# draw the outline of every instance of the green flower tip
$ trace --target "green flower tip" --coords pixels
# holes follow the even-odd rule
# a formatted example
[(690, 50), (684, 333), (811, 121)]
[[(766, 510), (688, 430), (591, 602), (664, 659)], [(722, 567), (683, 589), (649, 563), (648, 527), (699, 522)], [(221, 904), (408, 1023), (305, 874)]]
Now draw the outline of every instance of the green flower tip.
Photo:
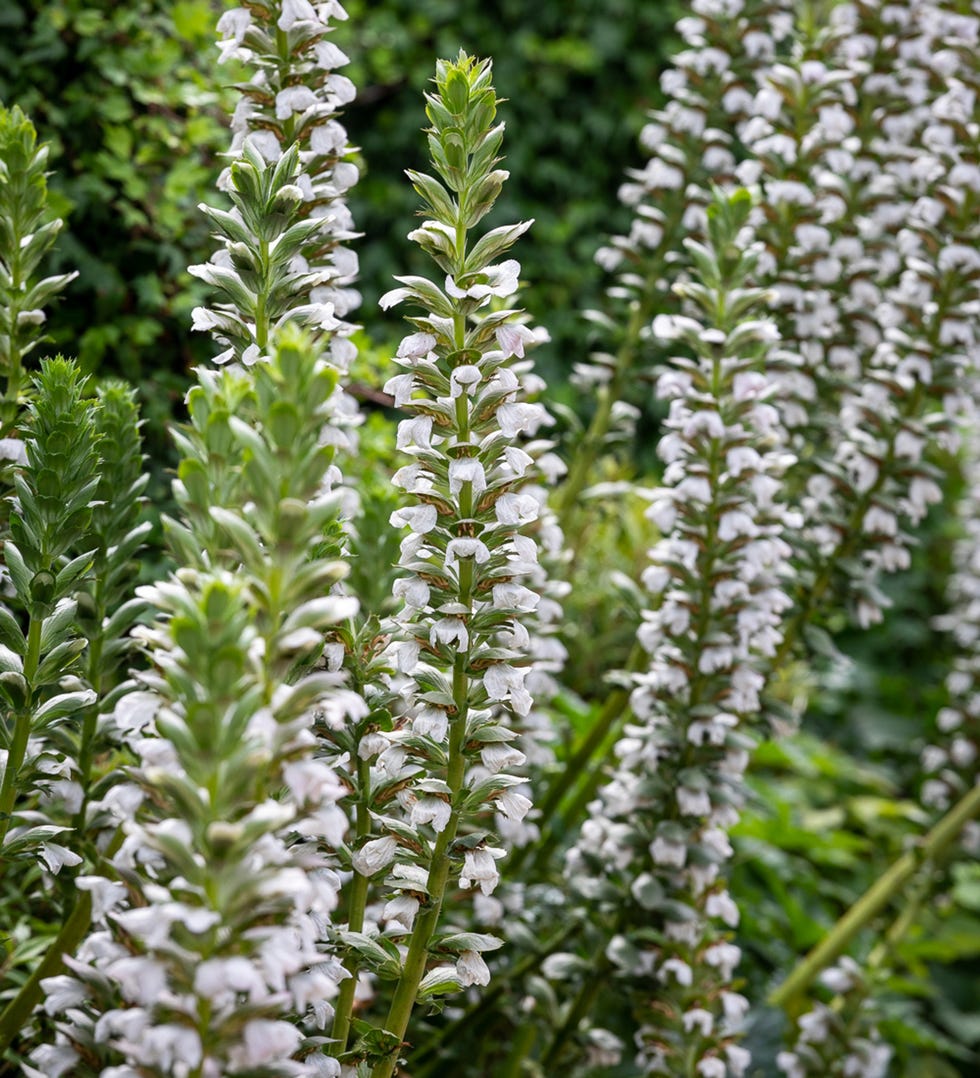
[(476, 135), (487, 130), (493, 123), (499, 102), (492, 84), (492, 61), (476, 59), (461, 51), (456, 61), (437, 60), (435, 81), (437, 93), (426, 94), (427, 116), (434, 130), (446, 134), (454, 131), (461, 143), (472, 143)]

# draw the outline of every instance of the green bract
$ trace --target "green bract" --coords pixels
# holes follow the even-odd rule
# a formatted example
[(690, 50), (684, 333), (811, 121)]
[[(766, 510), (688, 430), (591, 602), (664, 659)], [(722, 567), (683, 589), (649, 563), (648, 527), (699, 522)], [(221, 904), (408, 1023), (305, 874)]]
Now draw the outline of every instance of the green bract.
[(63, 223), (46, 212), (47, 190), (45, 166), (48, 154), (47, 146), (37, 146), (34, 126), (17, 106), (9, 110), (0, 105), (0, 373), (6, 380), (0, 407), (0, 437), (8, 437), (16, 425), (22, 395), (27, 387), (23, 372), (23, 361), (44, 338), (45, 307), (78, 273), (41, 277), (38, 269), (54, 243)]
[[(0, 731), (6, 755), (0, 787), (0, 849), (6, 866), (12, 858), (36, 857), (41, 846), (66, 830), (39, 817), (30, 799), (51, 771), (51, 761), (60, 757), (52, 737), (56, 726), (78, 719), (86, 707), (95, 701), (95, 694), (74, 676), (85, 641), (76, 632), (76, 594), (93, 560), (93, 550), (74, 552), (81, 540), (88, 538), (92, 515), (91, 502), (98, 486), (98, 445), (92, 402), (82, 397), (82, 378), (71, 363), (60, 358), (44, 362), (35, 383), (37, 398), (30, 407), (31, 421), (26, 442), (27, 464), (14, 478), (19, 510), (11, 516), (11, 538), (4, 543), (4, 558), (14, 592), (14, 610), (26, 619), (26, 634), (8, 607), (3, 612), (5, 668), (0, 677), (3, 718)], [(27, 745), (31, 737), (39, 746), (27, 759)]]

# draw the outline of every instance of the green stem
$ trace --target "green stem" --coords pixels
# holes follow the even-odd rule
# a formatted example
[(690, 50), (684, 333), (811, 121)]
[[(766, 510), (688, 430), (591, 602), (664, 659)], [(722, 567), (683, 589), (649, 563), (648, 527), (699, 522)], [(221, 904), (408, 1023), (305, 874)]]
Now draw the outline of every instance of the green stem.
[(56, 975), (62, 971), (64, 954), (73, 954), (88, 931), (91, 921), (92, 898), (89, 892), (79, 892), (75, 905), (41, 962), (0, 1015), (0, 1056), (7, 1050), (19, 1032), (25, 1025), (44, 994), (39, 983), (44, 979)]
[(520, 1078), (523, 1072), (523, 1064), (530, 1056), (537, 1037), (537, 1030), (531, 1022), (527, 1022), (517, 1030), (513, 1038), (510, 1051), (499, 1074), (499, 1078)]
[(20, 241), (23, 235), (23, 224), (20, 228), (15, 220), (14, 224), (11, 248), (8, 252), (11, 286), (9, 290), (10, 301), (9, 318), (10, 330), (8, 342), (7, 369), (7, 382), (2, 403), (2, 423), (0, 423), (0, 435), (6, 436), (15, 425), (19, 406), (20, 385), (23, 371), (21, 346), (18, 339), (19, 297), (23, 293), (24, 285), (21, 266), (20, 249)]
[[(454, 842), (462, 813), (460, 803), (465, 767), (463, 748), (467, 715), (465, 709), (455, 716), (451, 724), (447, 781), (452, 793), (452, 811), (446, 827), (439, 835), (434, 850), (428, 878), (429, 904), (416, 920), (401, 975), (398, 981), (384, 1029), (397, 1037), (400, 1046), (387, 1058), (376, 1065), (372, 1071), (372, 1078), (392, 1078), (397, 1064), (401, 1043), (404, 1039), (428, 958), (428, 948), (438, 923), (451, 867), (451, 847)], [(467, 680), (458, 663), (454, 678), (454, 689), (458, 689), (460, 679)]]
[(794, 1002), (807, 990), (819, 973), (841, 955), (855, 935), (880, 913), (925, 863), (937, 860), (956, 839), (966, 824), (980, 813), (980, 785), (975, 785), (926, 835), (918, 847), (902, 855), (844, 915), (822, 940), (793, 970), (785, 980), (769, 997), (770, 1004), (789, 1010)]
[[(358, 952), (352, 947), (343, 965), (350, 975), (342, 984), (336, 1006), (332, 1032), (331, 1056), (339, 1057), (347, 1050), (360, 965)], [(372, 827), (368, 803), (370, 788), (370, 763), (358, 757), (357, 766), (357, 777), (359, 797), (357, 806), (356, 835), (358, 839), (368, 836)], [(360, 932), (363, 928), (369, 888), (369, 878), (355, 871), (351, 884), (348, 924), (351, 932)]]
[(256, 326), (255, 337), (256, 343), (262, 352), (268, 348), (269, 322), (267, 309), (268, 295), (271, 290), (271, 270), (269, 264), (269, 242), (263, 238), (260, 242), (260, 259), (265, 287), (259, 290), (256, 297)]
[(13, 737), (0, 787), (0, 850), (9, 831), (17, 789), (16, 782), (23, 763), (31, 729), (33, 685), (40, 657), (42, 618), (32, 615), (28, 632), (27, 645), (23, 669), (23, 676), (26, 683), (27, 701), (15, 714)]
[[(81, 834), (85, 821), (90, 794), (91, 777), (99, 709), (97, 703), (87, 709), (84, 714), (78, 760), (79, 780), (83, 793), (82, 802), (72, 824), (77, 833)], [(103, 678), (100, 671), (104, 640), (104, 635), (100, 629), (90, 642), (87, 668), (88, 682), (96, 693), (97, 699), (101, 700), (104, 694)], [(95, 597), (97, 616), (92, 621), (99, 626), (103, 624), (105, 613), (104, 603), (99, 602), (99, 588)]]
[[(450, 790), (451, 813), (445, 829), (439, 834), (434, 848), (427, 881), (428, 905), (418, 916), (410, 939), (408, 951), (392, 1000), (384, 1029), (397, 1037), (398, 1048), (374, 1067), (371, 1078), (391, 1078), (397, 1065), (400, 1048), (405, 1036), (429, 956), (429, 945), (438, 924), (451, 866), (451, 851), (462, 816), (462, 797), (465, 774), (464, 744), (468, 719), (470, 650), (468, 646), (457, 654), (454, 665), (452, 691), (456, 712), (451, 721), (446, 782)], [(474, 571), (473, 558), (464, 558), (459, 561), (459, 596), (461, 604), (471, 609)], [(470, 483), (464, 483), (463, 488), (470, 489)]]

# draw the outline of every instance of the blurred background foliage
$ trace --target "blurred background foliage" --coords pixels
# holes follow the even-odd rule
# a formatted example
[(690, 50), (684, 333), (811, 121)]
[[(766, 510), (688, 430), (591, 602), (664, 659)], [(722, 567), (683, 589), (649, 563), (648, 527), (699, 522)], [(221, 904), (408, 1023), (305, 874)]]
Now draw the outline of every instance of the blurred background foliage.
[[(206, 338), (189, 333), (190, 309), (200, 301), (199, 287), (186, 273), (186, 265), (206, 259), (211, 247), (198, 202), (217, 200), (214, 184), (226, 144), (234, 66), (217, 66), (214, 25), (223, 6), (218, 0), (130, 0), (106, 5), (83, 0), (6, 0), (0, 7), (0, 100), (19, 104), (32, 117), (41, 139), (51, 143), (52, 209), (69, 220), (58, 247), (58, 267), (79, 268), (80, 277), (51, 322), (57, 348), (78, 356), (86, 369), (120, 374), (140, 387), (151, 426), (162, 421), (179, 398), (189, 367), (209, 355)], [(460, 48), (494, 57), (497, 85), (506, 97), (507, 165), (514, 177), (496, 211), (505, 220), (534, 218), (537, 224), (521, 245), (526, 305), (554, 336), (541, 364), (559, 384), (584, 351), (581, 309), (596, 304), (603, 280), (591, 257), (606, 233), (623, 229), (627, 220), (615, 197), (625, 169), (638, 163), (635, 137), (658, 91), (657, 77), (675, 43), (671, 28), (681, 4), (626, 0), (496, 0), (389, 0), (385, 3), (349, 0), (349, 18), (334, 38), (349, 54), (359, 97), (344, 116), (363, 176), (351, 199), (355, 218), (366, 237), (360, 244), (365, 329), (378, 342), (401, 336), (395, 317), (382, 319), (374, 301), (390, 287), (391, 273), (414, 271), (418, 250), (405, 239), (415, 225), (416, 197), (402, 172), (422, 165), (423, 96), (438, 56), (454, 55)]]
[[(347, 0), (348, 19), (334, 39), (349, 55), (359, 97), (344, 116), (363, 175), (350, 200), (360, 230), (362, 351), (354, 377), (376, 387), (402, 329), (394, 316), (381, 316), (375, 302), (394, 274), (420, 270), (406, 235), (415, 225), (416, 199), (402, 170), (423, 165), (423, 102), (436, 57), (465, 50), (493, 57), (508, 130), (505, 165), (513, 175), (496, 212), (501, 220), (536, 219), (520, 248), (527, 308), (553, 339), (535, 355), (555, 397), (585, 415), (590, 405), (570, 388), (566, 376), (590, 348), (582, 310), (598, 305), (604, 281), (591, 256), (607, 234), (628, 226), (615, 194), (626, 168), (642, 164), (635, 140), (647, 110), (659, 102), (657, 76), (676, 44), (670, 27), (685, 3), (635, 0)], [(225, 147), (235, 70), (217, 66), (213, 29), (222, 5), (214, 0), (123, 0), (109, 5), (83, 0), (3, 0), (0, 4), (0, 101), (22, 106), (51, 147), (51, 208), (68, 219), (50, 272), (81, 271), (51, 316), (52, 349), (78, 356), (87, 371), (125, 376), (140, 391), (156, 500), (164, 494), (169, 451), (164, 424), (179, 413), (189, 370), (213, 351), (207, 336), (189, 332), (190, 312), (203, 296), (185, 268), (210, 256), (212, 246), (198, 202), (221, 202), (214, 185)], [(882, 629), (861, 635), (836, 622), (826, 627), (850, 663), (828, 663), (801, 733), (762, 748), (752, 765), (754, 800), (738, 830), (738, 864), (733, 889), (745, 914), (741, 934), (751, 995), (762, 999), (774, 976), (808, 948), (922, 828), (916, 797), (917, 759), (942, 693), (948, 645), (930, 626), (940, 609), (953, 532), (947, 508), (926, 522), (912, 572), (889, 584), (895, 605)], [(915, 1078), (975, 1073), (980, 1027), (974, 992), (980, 952), (980, 874), (962, 863), (951, 871), (921, 926), (903, 945), (904, 981), (895, 986), (888, 1036), (901, 1046), (895, 1074)], [(591, 706), (605, 696), (601, 670), (626, 665), (640, 612), (635, 582), (650, 536), (639, 498), (623, 503), (616, 492), (649, 461), (656, 434), (648, 417), (631, 454), (597, 475), (606, 486), (579, 546), (566, 616), (571, 692)], [(365, 493), (354, 567), (355, 582), (377, 610), (386, 605), (397, 538), (386, 522), (391, 509), (391, 415), (375, 410), (361, 434), (361, 454), (348, 470)], [(764, 1012), (751, 1040), (765, 1074), (772, 1074), (780, 1022)], [(807, 671), (790, 671), (788, 691), (808, 689)], [(951, 496), (958, 487), (954, 462), (948, 461)]]

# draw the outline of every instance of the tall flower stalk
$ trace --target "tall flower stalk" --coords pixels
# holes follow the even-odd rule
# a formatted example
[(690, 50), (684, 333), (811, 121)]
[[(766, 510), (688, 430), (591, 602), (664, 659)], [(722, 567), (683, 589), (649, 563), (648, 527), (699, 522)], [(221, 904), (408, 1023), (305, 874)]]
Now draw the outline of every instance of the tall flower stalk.
[[(616, 274), (603, 311), (588, 313), (602, 335), (603, 349), (575, 366), (572, 381), (597, 402), (588, 429), (573, 448), (567, 477), (554, 499), (560, 525), (569, 536), (571, 574), (589, 539), (588, 520), (582, 513), (582, 500), (599, 456), (616, 440), (626, 435), (637, 414), (635, 386), (653, 381), (653, 365), (662, 347), (650, 330), (654, 315), (677, 310), (678, 298), (670, 286), (688, 272), (690, 264), (682, 239), (703, 237), (711, 186), (734, 182), (743, 127), (752, 120), (756, 93), (793, 30), (792, 5), (783, 0), (698, 0), (675, 27), (684, 45), (660, 80), (665, 106), (653, 112), (639, 139), (649, 157), (643, 168), (630, 171), (618, 197), (633, 213), (628, 234), (612, 237), (595, 255), (602, 267)], [(608, 692), (567, 766), (553, 777), (541, 802), (546, 819), (566, 801), (538, 858), (539, 865), (549, 860), (560, 832), (580, 823), (599, 783), (600, 769), (586, 766), (596, 753), (606, 757), (628, 716), (628, 693), (618, 684)], [(643, 665), (642, 651), (635, 647), (624, 664), (633, 673)]]
[[(590, 900), (616, 904), (614, 937), (607, 947), (607, 975), (616, 971), (634, 984), (641, 1072), (716, 1078), (745, 1073), (749, 1055), (735, 1042), (746, 1001), (731, 988), (739, 951), (729, 938), (740, 917), (725, 884), (725, 866), (732, 849), (726, 833), (737, 818), (751, 732), (760, 719), (760, 696), (781, 638), (791, 551), (784, 535), (797, 521), (780, 499), (781, 479), (792, 460), (783, 447), (785, 435), (772, 400), (778, 388), (767, 366), (777, 331), (758, 311), (768, 294), (750, 285), (760, 252), (746, 227), (751, 203), (745, 192), (718, 199), (709, 210), (707, 245), (687, 241), (696, 277), (677, 287), (692, 315), (658, 316), (653, 331), (663, 340), (683, 345), (693, 356), (675, 356), (657, 381), (658, 395), (672, 402), (659, 452), (666, 465), (663, 488), (654, 494), (650, 515), (662, 533), (643, 579), (653, 601), (638, 638), (651, 659), (647, 671), (637, 676), (631, 705), (638, 720), (627, 727), (616, 748), (619, 766), (602, 789), (567, 863), (567, 878)], [(557, 1065), (562, 1053), (557, 1040), (549, 1059)]]
[(68, 830), (39, 814), (29, 795), (48, 785), (66, 762), (57, 731), (72, 715), (94, 702), (94, 693), (79, 680), (79, 656), (86, 643), (76, 630), (78, 583), (93, 561), (91, 550), (69, 558), (73, 546), (87, 536), (98, 479), (98, 456), (92, 402), (82, 396), (82, 377), (70, 362), (60, 358), (45, 362), (35, 383), (40, 399), (30, 407), (31, 421), (26, 442), (26, 465), (13, 476), (19, 510), (11, 516), (11, 538), (4, 543), (4, 560), (14, 592), (13, 605), (24, 625), (7, 605), (0, 606), (0, 709), (0, 873), (6, 873), (17, 863), (42, 857), (55, 873), (66, 863), (77, 864), (82, 859), (59, 844), (58, 837)]
[[(794, 475), (807, 523), (800, 555), (808, 562), (784, 651), (791, 649), (805, 623), (847, 594), (857, 623), (867, 627), (882, 617), (881, 573), (909, 566), (909, 525), (917, 525), (942, 494), (930, 455), (954, 446), (966, 371), (977, 348), (969, 313), (977, 304), (975, 239), (978, 169), (976, 136), (967, 134), (975, 64), (962, 47), (976, 29), (976, 19), (944, 10), (943, 4), (889, 5), (862, 2), (834, 7), (831, 31), (811, 54), (776, 72), (750, 141), (760, 157), (765, 198), (773, 218), (766, 238), (784, 234), (773, 250), (781, 272), (782, 330), (804, 361), (799, 373), (810, 386), (802, 401), (811, 453)], [(815, 182), (809, 186), (794, 181), (798, 170), (810, 172)], [(953, 129), (963, 129), (964, 139), (951, 139)]]
[(597, 352), (589, 362), (576, 365), (574, 379), (581, 388), (596, 391), (596, 411), (572, 458), (568, 478), (557, 496), (561, 525), (568, 531), (598, 454), (619, 423), (633, 413), (628, 390), (638, 373), (648, 373), (656, 343), (649, 330), (653, 315), (676, 309), (670, 284), (687, 263), (682, 237), (703, 234), (705, 208), (710, 200), (710, 187), (734, 180), (738, 139), (735, 132), (751, 113), (755, 85), (762, 80), (792, 27), (791, 5), (782, 0), (696, 0), (675, 27), (684, 45), (660, 80), (666, 104), (652, 113), (640, 136), (641, 147), (651, 155), (643, 168), (630, 171), (618, 197), (634, 213), (628, 234), (611, 238), (595, 255), (602, 267), (617, 274), (609, 293), (609, 311), (590, 314), (604, 333), (606, 352)]
[[(20, 773), (10, 772), (16, 795), (13, 826), (28, 844), (0, 868), (0, 878), (8, 865), (34, 862), (38, 852), (29, 835), (42, 838), (40, 863), (57, 881), (41, 876), (25, 910), (4, 909), (12, 928), (19, 916), (33, 927), (24, 940), (24, 966), (33, 967), (0, 1013), (0, 1048), (5, 1049), (27, 1024), (28, 1017), (43, 995), (39, 981), (60, 969), (62, 954), (73, 953), (86, 930), (91, 908), (89, 894), (72, 890), (60, 868), (67, 864), (83, 874), (120, 840), (114, 819), (103, 803), (122, 776), (110, 714), (121, 696), (135, 687), (120, 676), (119, 668), (133, 651), (132, 627), (145, 605), (132, 597), (134, 557), (150, 525), (138, 523), (144, 485), (138, 416), (132, 391), (116, 382), (100, 387), (96, 401), (73, 396), (85, 382), (71, 365), (61, 362), (43, 363), (33, 410), (36, 419), (25, 431), (28, 461), (21, 479), (34, 493), (26, 505), (46, 504), (47, 512), (68, 513), (69, 546), (53, 563), (63, 571), (73, 566), (62, 578), (54, 611), (42, 624), (42, 648), (48, 644), (36, 673), (46, 672), (47, 685), (34, 685), (40, 700), (52, 693), (55, 684), (78, 691), (59, 721), (31, 726), (28, 754)], [(94, 448), (99, 457), (97, 486), (87, 483), (89, 505), (80, 510), (61, 500), (71, 490), (70, 469), (84, 461)], [(26, 641), (5, 607), (2, 613), (4, 645), (21, 653)], [(45, 951), (38, 927), (44, 893), (53, 912)], [(68, 469), (54, 482), (34, 471), (41, 462), (46, 470), (56, 463)], [(22, 956), (14, 954), (9, 961), (11, 983), (19, 977)], [(63, 458), (64, 440), (84, 452), (80, 458)], [(13, 531), (23, 534), (20, 523), (24, 516), (24, 501)], [(5, 554), (16, 563), (18, 554), (9, 550)], [(18, 826), (30, 818), (34, 829)], [(37, 519), (27, 529), (37, 534)]]
[[(352, 614), (355, 601), (325, 593), (345, 572), (345, 564), (321, 555), (324, 528), (337, 514), (337, 498), (320, 490), (334, 451), (321, 443), (320, 430), (328, 415), (337, 377), (295, 328), (285, 331), (267, 361), (256, 365), (247, 398), (252, 425), (236, 418), (228, 429), (241, 446), (241, 502), (212, 510), (221, 546), (236, 552), (237, 567), (187, 568), (143, 592), (158, 618), (142, 635), (154, 670), (142, 676), (149, 691), (124, 697), (116, 711), (141, 762), (128, 798), (116, 797), (117, 810), (134, 813), (112, 865), (115, 875), (80, 880), (93, 895), (95, 929), (75, 959), (65, 958), (71, 972), (45, 981), (47, 1012), (60, 1017), (57, 1041), (34, 1052), (35, 1074), (92, 1073), (93, 1059), (154, 1075), (252, 1074), (259, 1067), (278, 1075), (340, 1073), (323, 1063), (303, 1062), (318, 1046), (292, 1016), (322, 1029), (344, 970), (316, 945), (337, 901), (340, 880), (331, 870), (329, 852), (343, 842), (347, 816), (335, 805), (345, 789), (331, 768), (316, 759), (311, 714), (318, 707), (341, 715), (350, 706), (334, 674), (295, 675), (322, 647), (322, 629)], [(200, 543), (216, 541), (210, 532), (197, 535)], [(220, 446), (225, 432), (212, 427)]]
[(511, 791), (521, 780), (507, 772), (523, 755), (508, 744), (516, 736), (506, 723), (507, 714), (527, 715), (532, 703), (524, 684), (525, 616), (539, 600), (524, 582), (537, 566), (536, 544), (525, 532), (539, 514), (539, 500), (519, 490), (533, 475), (533, 457), (517, 444), (522, 434), (533, 434), (546, 415), (541, 407), (524, 401), (518, 363), (533, 336), (517, 311), (500, 307), (517, 290), (519, 266), (513, 259), (498, 261), (530, 224), (498, 227), (474, 239), (471, 232), (490, 210), (508, 173), (497, 167), (504, 125), (495, 123), (497, 106), (489, 65), (461, 54), (456, 61), (437, 64), (435, 92), (427, 95), (430, 153), (436, 175), (409, 173), (429, 216), (412, 235), (446, 275), (442, 285), (421, 277), (398, 277), (401, 286), (381, 299), (383, 307), (408, 300), (425, 312), (410, 319), (416, 330), (401, 342), (396, 360), (405, 370), (385, 387), (410, 416), (399, 427), (399, 442), (415, 459), (394, 477), (411, 500), (392, 520), (411, 529), (402, 546), (402, 566), (407, 574), (396, 586), (404, 601), (397, 666), (407, 679), (408, 710), (382, 750), (376, 768), (397, 780), (406, 816), (377, 813), (375, 833), (353, 856), (354, 870), (368, 877), (389, 868), (386, 885), (395, 892), (385, 912), (389, 932), (407, 936), (407, 950), (387, 964), (397, 979), (384, 1029), (391, 1039), (374, 1063), (373, 1078), (392, 1076), (416, 1001), (489, 981), (489, 972), (481, 953), (501, 945), (497, 938), (477, 932), (439, 932), (444, 903), (454, 883), (490, 894), (499, 880), (495, 861), (502, 854), (478, 823), (495, 806), (518, 820), (528, 812), (529, 800)]
[[(346, 371), (356, 351), (349, 338), (353, 328), (343, 320), (360, 299), (349, 286), (357, 270), (357, 256), (342, 244), (354, 236), (352, 218), (343, 196), (358, 178), (357, 166), (344, 159), (352, 151), (337, 113), (356, 96), (352, 82), (336, 71), (350, 61), (329, 39), (335, 21), (347, 18), (338, 0), (314, 4), (304, 0), (258, 1), (226, 11), (218, 22), (223, 60), (234, 57), (252, 68), (251, 79), (237, 86), (241, 96), (233, 117), (230, 156), (264, 163), (286, 178), (275, 190), (290, 206), (283, 216), (256, 204), (255, 192), (247, 192), (247, 208), (239, 204), (229, 213), (202, 205), (223, 243), (209, 264), (192, 267), (191, 272), (208, 282), (218, 292), (212, 306), (195, 310), (195, 328), (211, 331), (227, 349), (214, 359), (219, 363), (234, 359), (247, 364), (266, 352), (269, 333), (286, 319), (329, 331), (326, 341), (329, 358), (339, 371)], [(224, 172), (219, 185), (233, 192), (236, 186), (231, 167)]]

